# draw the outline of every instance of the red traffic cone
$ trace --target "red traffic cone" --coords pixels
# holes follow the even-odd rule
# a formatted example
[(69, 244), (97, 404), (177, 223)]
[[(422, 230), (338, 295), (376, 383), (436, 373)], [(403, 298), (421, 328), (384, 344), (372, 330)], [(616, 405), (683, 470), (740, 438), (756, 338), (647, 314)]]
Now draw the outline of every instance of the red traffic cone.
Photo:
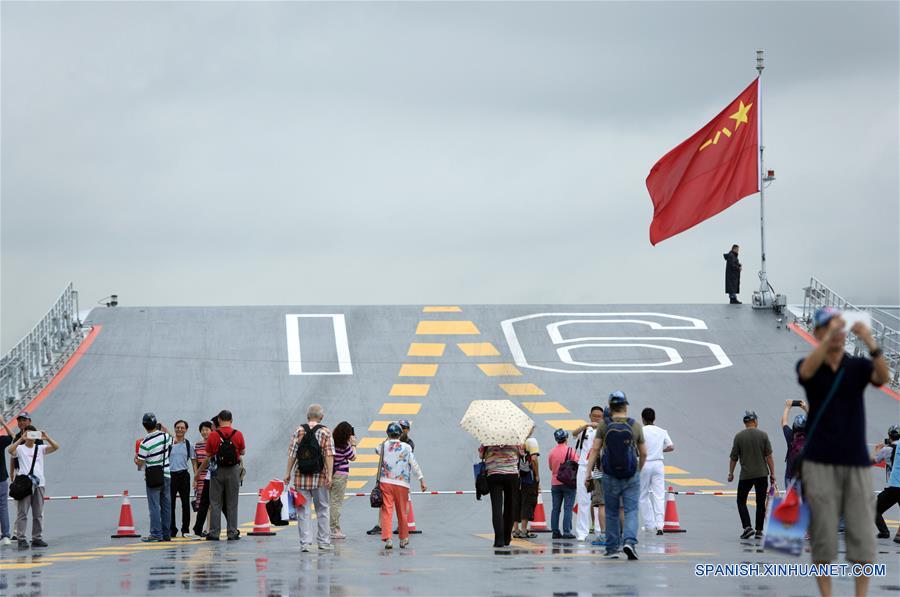
[(277, 534), (271, 529), (271, 524), (266, 509), (266, 503), (262, 497), (262, 491), (260, 489), (253, 530), (247, 534), (251, 536), (269, 536)]
[(537, 532), (550, 532), (547, 521), (541, 494), (539, 493), (536, 507), (534, 513), (534, 519), (530, 521), (528, 527), (530, 531)]
[(686, 530), (680, 526), (676, 505), (674, 492), (672, 487), (670, 486), (667, 493), (664, 525), (663, 530), (666, 533), (679, 533), (686, 532)]
[(126, 489), (123, 493), (123, 501), (120, 510), (120, 514), (116, 534), (111, 535), (111, 538), (139, 538), (141, 534), (137, 534), (135, 530), (133, 516), (128, 492)]
[(420, 534), (423, 532), (417, 529), (411, 496), (408, 503), (408, 514), (407, 512), (408, 529), (409, 533), (414, 534)]

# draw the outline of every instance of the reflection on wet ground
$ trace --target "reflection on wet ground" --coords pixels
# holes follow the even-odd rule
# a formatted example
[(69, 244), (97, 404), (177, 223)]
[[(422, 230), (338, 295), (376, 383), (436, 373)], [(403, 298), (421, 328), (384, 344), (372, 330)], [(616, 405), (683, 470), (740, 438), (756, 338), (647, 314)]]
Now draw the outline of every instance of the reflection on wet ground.
[[(692, 535), (640, 537), (640, 562), (604, 559), (604, 548), (574, 541), (553, 541), (546, 535), (532, 541), (518, 541), (508, 548), (494, 549), (482, 534), (453, 531), (415, 536), (410, 550), (385, 550), (378, 540), (361, 535), (337, 545), (334, 552), (299, 553), (294, 532), (263, 538), (245, 538), (237, 544), (187, 541), (150, 545), (134, 541), (85, 547), (84, 541), (61, 542), (42, 553), (5, 549), (0, 554), (0, 594), (13, 596), (100, 595), (168, 595), (206, 593), (256, 596), (393, 594), (476, 595), (490, 594), (619, 595), (711, 595), (809, 594), (815, 591), (809, 578), (696, 578), (692, 569), (697, 563), (784, 562), (784, 557), (763, 553), (759, 545)], [(900, 550), (879, 543), (880, 560), (888, 565), (888, 578), (873, 580), (872, 587), (880, 593), (900, 592), (896, 580), (900, 566)], [(835, 588), (852, 589), (850, 579), (838, 579)]]

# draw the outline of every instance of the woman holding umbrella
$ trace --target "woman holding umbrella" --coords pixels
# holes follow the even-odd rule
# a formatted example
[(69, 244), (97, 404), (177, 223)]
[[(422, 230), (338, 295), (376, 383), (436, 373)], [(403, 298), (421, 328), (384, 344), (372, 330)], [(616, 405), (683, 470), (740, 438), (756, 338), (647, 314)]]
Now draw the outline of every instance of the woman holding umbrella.
[(509, 547), (512, 538), (513, 522), (518, 516), (520, 478), (518, 464), (524, 453), (523, 444), (534, 428), (534, 422), (512, 402), (507, 400), (492, 400), (488, 401), (473, 401), (459, 424), (481, 442), (478, 453), (485, 466), (492, 507), (492, 520), (494, 531), (494, 548)]

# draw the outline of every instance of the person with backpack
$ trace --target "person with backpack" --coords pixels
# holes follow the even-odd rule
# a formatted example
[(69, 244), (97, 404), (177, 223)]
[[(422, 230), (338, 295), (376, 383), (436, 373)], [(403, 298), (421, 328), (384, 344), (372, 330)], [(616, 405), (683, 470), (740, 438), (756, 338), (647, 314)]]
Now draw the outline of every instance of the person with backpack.
[[(896, 461), (897, 443), (900, 439), (900, 426), (892, 425), (889, 429), (885, 443), (876, 445), (876, 457), (872, 463), (884, 461), (887, 477), (887, 486), (876, 496), (876, 517), (875, 521), (878, 531), (877, 538), (884, 539), (891, 537), (883, 516), (886, 511), (895, 505), (900, 505), (900, 462)], [(900, 527), (899, 525), (893, 541), (900, 544)]]
[(380, 514), (381, 537), (385, 549), (392, 549), (391, 530), (393, 511), (396, 510), (398, 523), (399, 547), (404, 550), (409, 544), (408, 511), (409, 493), (412, 477), (418, 479), (421, 491), (426, 491), (427, 487), (422, 473), (413, 453), (411, 446), (400, 439), (403, 432), (399, 424), (391, 422), (387, 427), (386, 432), (388, 439), (375, 448), (380, 457), (377, 483), (382, 495)]
[(144, 470), (150, 529), (150, 534), (142, 538), (143, 542), (171, 541), (169, 520), (171, 515), (170, 481), (170, 460), (171, 438), (166, 428), (158, 422), (156, 417), (151, 411), (142, 416), (142, 425), (147, 433), (141, 441), (134, 460), (138, 470)]
[[(859, 564), (872, 563), (876, 556), (875, 538), (870, 531), (875, 512), (870, 469), (871, 461), (866, 442), (865, 389), (870, 385), (878, 387), (890, 381), (889, 367), (868, 326), (858, 320), (849, 330), (865, 345), (871, 358), (845, 354), (847, 336), (845, 323), (838, 309), (820, 307), (813, 315), (814, 329), (813, 334), (819, 345), (796, 364), (799, 385), (804, 388), (809, 409), (809, 426), (802, 458), (803, 493), (810, 510), (809, 534), (813, 563), (828, 564), (837, 558), (838, 548), (837, 526), (842, 515), (845, 523), (846, 560)], [(831, 577), (822, 575), (815, 578), (821, 595), (830, 595), (832, 590)], [(867, 593), (869, 578), (862, 575), (855, 578), (855, 590), (858, 595)]]
[[(623, 391), (614, 391), (609, 396), (610, 417), (599, 423), (588, 463), (588, 470), (592, 470), (599, 457), (603, 473), (602, 481), (606, 510), (606, 558), (617, 558), (620, 546), (629, 560), (638, 560), (636, 551), (640, 489), (640, 471), (644, 466), (647, 456), (642, 424), (628, 417), (628, 399)], [(620, 507), (624, 510), (624, 523), (620, 529), (619, 513)]]
[(44, 432), (38, 430), (32, 425), (26, 425), (19, 436), (7, 449), (7, 453), (16, 457), (18, 465), (17, 474), (9, 490), (10, 496), (16, 500), (17, 508), (17, 515), (15, 523), (18, 549), (28, 549), (29, 544), (25, 537), (29, 510), (32, 515), (32, 541), (29, 547), (40, 548), (49, 546), (43, 539), (43, 513), (45, 486), (44, 460), (46, 456), (58, 450), (60, 446)]
[(240, 539), (240, 532), (238, 528), (238, 506), (240, 482), (241, 461), (246, 451), (244, 435), (233, 427), (233, 416), (231, 411), (223, 409), (217, 416), (218, 426), (208, 437), (206, 447), (208, 457), (197, 474), (204, 474), (209, 467), (211, 461), (215, 461), (215, 473), (210, 480), (210, 517), (209, 530), (206, 541), (220, 541), (221, 519), (224, 510), (226, 521), (226, 539), (232, 541)]
[[(552, 500), (551, 521), (552, 539), (575, 539), (576, 537), (572, 532), (572, 517), (576, 494), (575, 486), (577, 482), (578, 470), (578, 458), (575, 451), (567, 445), (569, 434), (565, 429), (556, 429), (553, 436), (557, 443), (548, 456), (549, 467), (551, 472), (551, 490)], [(560, 532), (560, 526), (559, 522), (561, 510), (563, 515), (562, 532)]]
[(171, 536), (176, 538), (178, 531), (176, 524), (176, 498), (181, 497), (181, 531), (183, 537), (190, 537), (191, 493), (191, 471), (196, 469), (196, 462), (190, 441), (185, 436), (189, 424), (183, 420), (177, 420), (174, 425), (175, 434), (170, 453), (170, 491), (171, 511), (170, 518)]
[[(796, 476), (795, 465), (806, 441), (806, 430), (808, 407), (804, 401), (788, 399), (781, 420), (781, 425), (787, 448), (785, 460), (785, 488)], [(799, 414), (795, 416), (791, 425), (787, 425), (790, 408), (797, 407), (803, 410), (805, 414)]]
[(297, 522), (301, 552), (310, 552), (312, 543), (311, 526), (311, 508), (314, 504), (317, 520), (317, 542), (319, 551), (332, 551), (330, 520), (330, 491), (333, 482), (335, 447), (331, 431), (321, 423), (324, 418), (324, 408), (319, 404), (310, 404), (307, 413), (307, 423), (297, 428), (293, 435), (284, 480), (286, 486), (290, 484), (292, 473), (295, 489), (307, 500), (304, 504), (297, 507)]
[(524, 539), (536, 538), (538, 536), (529, 530), (528, 525), (534, 518), (534, 514), (540, 490), (539, 459), (539, 446), (536, 438), (530, 437), (525, 441), (525, 453), (519, 462), (520, 488), (520, 513), (518, 519), (513, 524), (512, 537)]

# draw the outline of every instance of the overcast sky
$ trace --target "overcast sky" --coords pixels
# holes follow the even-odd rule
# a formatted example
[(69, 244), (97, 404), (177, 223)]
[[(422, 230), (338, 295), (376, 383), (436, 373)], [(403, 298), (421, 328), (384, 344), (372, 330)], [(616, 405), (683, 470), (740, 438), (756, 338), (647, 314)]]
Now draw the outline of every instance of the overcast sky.
[(676, 3), (48, 3), (2, 2), (2, 15), (2, 259), (2, 349), (7, 349), (34, 324), (70, 279), (81, 292), (82, 308), (115, 291), (124, 305), (725, 302), (722, 255), (735, 241), (744, 247), (743, 299), (748, 303), (759, 266), (759, 203), (755, 195), (686, 233), (652, 247), (647, 236), (653, 209), (643, 181), (655, 161), (721, 111), (755, 76), (755, 49), (765, 48), (764, 114), (767, 161), (778, 177), (767, 193), (769, 274), (775, 287), (797, 303), (811, 274), (857, 302), (900, 303), (898, 144), (898, 3)]

